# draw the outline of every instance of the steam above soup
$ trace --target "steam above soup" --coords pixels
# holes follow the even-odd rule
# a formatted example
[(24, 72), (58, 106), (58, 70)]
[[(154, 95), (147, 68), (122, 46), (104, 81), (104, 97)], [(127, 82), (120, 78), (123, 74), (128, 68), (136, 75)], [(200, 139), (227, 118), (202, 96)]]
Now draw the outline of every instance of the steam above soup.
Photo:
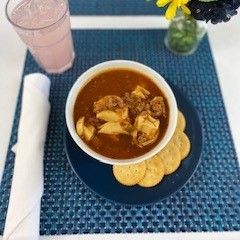
[(79, 136), (91, 148), (102, 155), (112, 158), (123, 159), (128, 159), (142, 155), (150, 150), (161, 140), (165, 133), (167, 128), (169, 115), (168, 103), (164, 95), (159, 88), (155, 85), (153, 81), (146, 76), (134, 71), (126, 69), (112, 69), (101, 73), (92, 78), (83, 88), (79, 93), (74, 108), (74, 119), (76, 126), (76, 130)]

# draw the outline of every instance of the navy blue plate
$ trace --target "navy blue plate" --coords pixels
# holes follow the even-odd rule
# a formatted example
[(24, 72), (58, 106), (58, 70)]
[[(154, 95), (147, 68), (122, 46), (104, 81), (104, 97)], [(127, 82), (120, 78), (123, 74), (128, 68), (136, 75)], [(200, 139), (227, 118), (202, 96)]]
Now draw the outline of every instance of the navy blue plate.
[(67, 156), (72, 168), (81, 181), (82, 181), (95, 193), (109, 200), (123, 204), (138, 205), (154, 203), (171, 195), (182, 188), (191, 177), (196, 169), (200, 160), (202, 148), (202, 131), (200, 121), (197, 112), (187, 99), (184, 97), (176, 87), (171, 86), (177, 100), (178, 107), (183, 113), (186, 118), (187, 123), (185, 132), (186, 132), (191, 142), (191, 151), (188, 157), (182, 161), (181, 165), (177, 171), (169, 176), (165, 176), (161, 183), (154, 187), (150, 188), (145, 188), (137, 186), (129, 187), (119, 184), (115, 179), (112, 172), (112, 166), (110, 165), (104, 164), (89, 156), (76, 145), (66, 128), (64, 139)]

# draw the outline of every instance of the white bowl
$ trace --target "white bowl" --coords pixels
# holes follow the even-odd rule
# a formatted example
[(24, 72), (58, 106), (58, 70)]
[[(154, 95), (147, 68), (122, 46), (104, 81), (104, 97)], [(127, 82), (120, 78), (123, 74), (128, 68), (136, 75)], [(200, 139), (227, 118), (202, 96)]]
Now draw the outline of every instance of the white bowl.
[[(152, 69), (144, 65), (137, 62), (124, 60), (114, 60), (110, 61), (104, 62), (92, 67), (89, 69), (79, 77), (71, 89), (68, 96), (66, 104), (65, 115), (68, 131), (69, 129), (70, 134), (77, 145), (85, 152), (89, 155), (103, 163), (114, 165), (122, 165), (140, 162), (147, 159), (151, 157), (160, 151), (168, 143), (172, 136), (175, 130), (177, 122), (177, 117), (178, 111), (175, 97), (171, 89), (162, 76)], [(165, 134), (159, 143), (152, 149), (148, 152), (140, 156), (134, 158), (126, 159), (113, 159), (102, 155), (94, 151), (90, 148), (85, 143), (76, 133), (74, 121), (73, 117), (74, 105), (78, 94), (85, 85), (97, 74), (104, 71), (117, 68), (134, 70), (143, 74), (149, 77), (162, 91), (167, 99), (169, 107), (169, 123)]]

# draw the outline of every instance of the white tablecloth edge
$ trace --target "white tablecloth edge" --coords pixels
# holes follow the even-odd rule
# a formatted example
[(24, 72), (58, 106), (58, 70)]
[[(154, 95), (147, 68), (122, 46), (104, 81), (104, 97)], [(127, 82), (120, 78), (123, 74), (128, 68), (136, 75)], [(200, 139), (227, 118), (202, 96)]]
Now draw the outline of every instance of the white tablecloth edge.
[[(144, 233), (116, 234), (98, 234), (66, 235), (44, 236), (40, 236), (40, 240), (104, 240), (123, 240), (121, 239), (128, 240), (153, 240), (157, 239), (162, 240), (213, 240), (239, 240), (240, 238), (240, 232), (199, 232), (197, 233)], [(2, 236), (0, 236), (0, 240), (2, 240)]]

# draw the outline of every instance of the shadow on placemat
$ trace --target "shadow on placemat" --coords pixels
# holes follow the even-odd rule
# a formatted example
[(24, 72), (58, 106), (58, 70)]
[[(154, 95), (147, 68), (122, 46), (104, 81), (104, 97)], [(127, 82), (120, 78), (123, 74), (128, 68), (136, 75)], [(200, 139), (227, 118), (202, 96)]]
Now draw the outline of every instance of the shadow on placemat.
[[(52, 84), (50, 96), (51, 106), (51, 112), (44, 159), (45, 187), (44, 195), (42, 199), (40, 231), (42, 235), (89, 233), (160, 232), (199, 231), (225, 231), (240, 230), (240, 178), (238, 165), (215, 69), (207, 37), (205, 37), (196, 53), (187, 57), (179, 57), (172, 54), (165, 49), (163, 42), (165, 30), (84, 30), (73, 32), (76, 55), (76, 59), (73, 68), (61, 75), (50, 75)], [(202, 161), (193, 178), (179, 192), (165, 200), (152, 205), (131, 207), (112, 203), (94, 194), (79, 181), (69, 166), (63, 147), (62, 132), (64, 124), (64, 111), (66, 98), (69, 90), (78, 76), (90, 67), (103, 61), (113, 59), (128, 59), (138, 61), (150, 66), (179, 87), (193, 104), (198, 112), (203, 126), (204, 136), (204, 143)], [(0, 190), (0, 234), (3, 232), (14, 162), (14, 155), (8, 150), (6, 165)], [(41, 71), (28, 52), (24, 69), (24, 75), (32, 72)], [(20, 99), (18, 101), (9, 150), (15, 142), (20, 111)]]

